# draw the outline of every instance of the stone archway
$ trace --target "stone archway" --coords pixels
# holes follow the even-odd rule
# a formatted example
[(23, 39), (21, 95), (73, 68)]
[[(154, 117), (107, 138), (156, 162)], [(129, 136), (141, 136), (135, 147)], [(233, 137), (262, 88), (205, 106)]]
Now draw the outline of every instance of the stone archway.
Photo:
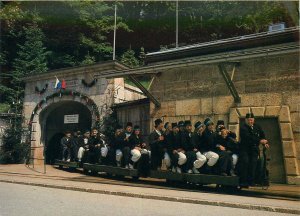
[(30, 159), (32, 164), (40, 164), (44, 163), (45, 158), (45, 154), (44, 149), (46, 142), (46, 136), (42, 133), (45, 129), (47, 121), (46, 121), (48, 116), (53, 109), (57, 107), (61, 104), (65, 104), (69, 103), (79, 104), (85, 107), (91, 114), (91, 127), (100, 127), (100, 114), (97, 106), (93, 100), (86, 95), (79, 92), (63, 90), (48, 96), (39, 102), (35, 107), (32, 112), (29, 123), (30, 138), (31, 154)]
[(234, 131), (237, 135), (239, 140), (240, 119), (245, 117), (246, 114), (250, 111), (254, 113), (255, 117), (262, 118), (278, 118), (282, 146), (284, 163), (286, 182), (290, 184), (295, 184), (296, 180), (296, 176), (299, 175), (297, 166), (295, 144), (291, 123), (291, 120), (289, 106), (284, 105), (282, 106), (276, 106), (254, 107), (242, 107), (230, 108), (229, 119), (229, 130)]
[[(41, 128), (41, 143), (45, 148), (45, 152), (46, 162), (52, 164), (53, 164), (54, 160), (60, 158), (60, 139), (65, 135), (63, 135), (66, 130), (72, 131), (77, 130), (82, 131), (86, 129), (90, 129), (92, 125), (92, 115), (90, 110), (84, 105), (76, 101), (68, 100), (63, 100), (52, 104), (43, 109), (39, 116), (39, 120)], [(77, 123), (65, 122), (64, 117), (70, 115), (75, 115), (79, 118)]]

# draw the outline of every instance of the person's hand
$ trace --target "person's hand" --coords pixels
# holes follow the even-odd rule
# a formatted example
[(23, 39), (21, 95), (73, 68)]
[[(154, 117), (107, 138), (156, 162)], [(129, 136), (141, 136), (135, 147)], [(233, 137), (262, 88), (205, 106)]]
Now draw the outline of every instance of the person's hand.
[(193, 151), (197, 152), (199, 150), (196, 148), (194, 148)]
[(163, 141), (164, 140), (164, 136), (159, 136), (159, 141)]
[(225, 151), (226, 149), (224, 146), (220, 145), (219, 147), (221, 151)]
[(144, 149), (146, 147), (146, 143), (142, 143), (141, 145)]
[(264, 147), (268, 149), (270, 147), (268, 143), (267, 143), (263, 145), (266, 146)]

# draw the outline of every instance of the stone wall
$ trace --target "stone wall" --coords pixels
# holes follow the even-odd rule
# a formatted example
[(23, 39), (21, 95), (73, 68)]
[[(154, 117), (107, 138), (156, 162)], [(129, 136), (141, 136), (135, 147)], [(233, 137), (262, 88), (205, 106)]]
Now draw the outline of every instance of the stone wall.
[[(31, 125), (31, 147), (35, 147), (32, 155), (36, 158), (38, 162), (43, 162), (43, 148), (45, 145), (46, 141), (43, 134), (47, 119), (50, 112), (54, 107), (69, 101), (75, 101), (80, 103), (87, 107), (91, 112), (92, 116), (92, 127), (98, 119), (95, 109), (90, 105), (89, 101), (93, 101), (97, 106), (96, 108), (99, 113), (100, 121), (105, 116), (111, 114), (111, 106), (117, 103), (123, 102), (127, 100), (136, 100), (144, 97), (144, 95), (133, 87), (132, 89), (125, 87), (123, 78), (107, 79), (102, 77), (101, 74), (114, 69), (124, 69), (124, 67), (115, 62), (100, 64), (102, 63), (84, 67), (70, 68), (54, 71), (47, 73), (33, 76), (24, 80), (26, 81), (23, 114), (25, 118), (24, 127)], [(79, 95), (72, 94), (57, 96), (53, 98), (46, 100), (46, 97), (60, 92), (60, 90), (54, 89), (54, 87), (56, 80), (55, 75), (61, 82), (64, 78), (66, 82), (66, 90), (79, 93)], [(33, 112), (35, 107), (43, 100), (46, 101), (42, 106), (38, 108), (37, 112)], [(48, 87), (44, 93), (36, 92), (36, 87), (40, 90), (44, 88), (47, 83)], [(92, 86), (89, 87), (83, 84), (83, 80), (88, 84), (97, 79), (96, 83)], [(32, 113), (34, 116), (33, 121), (30, 121)], [(81, 95), (86, 95), (88, 98), (81, 97)]]
[(136, 87), (125, 83), (123, 78), (116, 78), (114, 79), (115, 85), (115, 90), (117, 93), (115, 97), (114, 102), (115, 104), (122, 103), (127, 101), (131, 101), (138, 100), (145, 98), (145, 96), (142, 92), (141, 90)]
[[(240, 66), (235, 69), (233, 80), (239, 94), (247, 94), (259, 92), (261, 93), (278, 92), (287, 92), (293, 90), (299, 89), (299, 83), (300, 79), (299, 74), (299, 53), (292, 54), (287, 54), (279, 56), (267, 57), (256, 59), (249, 59), (242, 61)], [(157, 76), (152, 85), (151, 92), (161, 101), (166, 101), (179, 100), (187, 98), (212, 97), (222, 95), (230, 95), (229, 91), (219, 71), (217, 65), (200, 65), (202, 66), (185, 67), (183, 68), (169, 69)], [(232, 67), (227, 66), (227, 70), (231, 76)]]
[[(287, 140), (282, 144), (290, 147), (284, 148), (286, 152), (293, 152), (283, 154), (292, 154), (286, 162), (286, 167), (287, 175), (294, 178), (287, 179), (289, 183), (299, 183), (300, 153), (300, 92), (299, 53), (295, 53), (255, 59), (255, 58), (241, 61), (241, 65), (234, 70), (233, 81), (241, 98), (241, 103), (237, 104), (234, 101), (225, 82), (220, 73), (217, 65), (204, 65), (171, 69), (161, 71), (160, 75), (156, 77), (151, 88), (151, 92), (161, 103), (161, 109), (156, 109), (153, 103), (150, 104), (150, 116), (151, 128), (155, 118), (162, 118), (166, 121), (175, 122), (188, 119), (193, 123), (198, 120), (203, 121), (206, 117), (210, 117), (215, 121), (223, 119), (228, 127), (230, 118), (235, 115), (230, 115), (231, 108), (243, 108), (239, 116), (243, 117), (251, 108), (258, 116), (260, 111), (268, 115), (273, 115), (269, 112), (279, 112), (284, 105), (290, 110), (287, 114), (291, 121), (285, 123), (281, 133), (291, 133), (292, 138)], [(227, 70), (231, 77), (233, 67), (228, 65)]]

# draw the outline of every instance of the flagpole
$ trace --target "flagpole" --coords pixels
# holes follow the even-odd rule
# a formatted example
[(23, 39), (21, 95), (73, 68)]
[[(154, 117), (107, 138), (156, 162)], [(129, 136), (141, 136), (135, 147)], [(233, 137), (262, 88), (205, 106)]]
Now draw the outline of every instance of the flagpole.
[(113, 50), (113, 60), (115, 60), (115, 55), (116, 41), (116, 24), (117, 18), (116, 20), (117, 16), (116, 18), (117, 14), (116, 15), (117, 7), (117, 3), (115, 3), (115, 17), (113, 18), (115, 18), (114, 22), (115, 20), (114, 25), (114, 35)]
[(176, 2), (176, 48), (178, 48), (178, 0)]

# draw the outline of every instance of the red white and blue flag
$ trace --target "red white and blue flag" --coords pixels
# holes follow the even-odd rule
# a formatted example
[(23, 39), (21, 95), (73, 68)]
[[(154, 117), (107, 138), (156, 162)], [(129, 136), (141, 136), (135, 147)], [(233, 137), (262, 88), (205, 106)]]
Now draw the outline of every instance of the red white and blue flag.
[(54, 87), (56, 89), (61, 89), (61, 83), (57, 77), (55, 75), (56, 81)]

